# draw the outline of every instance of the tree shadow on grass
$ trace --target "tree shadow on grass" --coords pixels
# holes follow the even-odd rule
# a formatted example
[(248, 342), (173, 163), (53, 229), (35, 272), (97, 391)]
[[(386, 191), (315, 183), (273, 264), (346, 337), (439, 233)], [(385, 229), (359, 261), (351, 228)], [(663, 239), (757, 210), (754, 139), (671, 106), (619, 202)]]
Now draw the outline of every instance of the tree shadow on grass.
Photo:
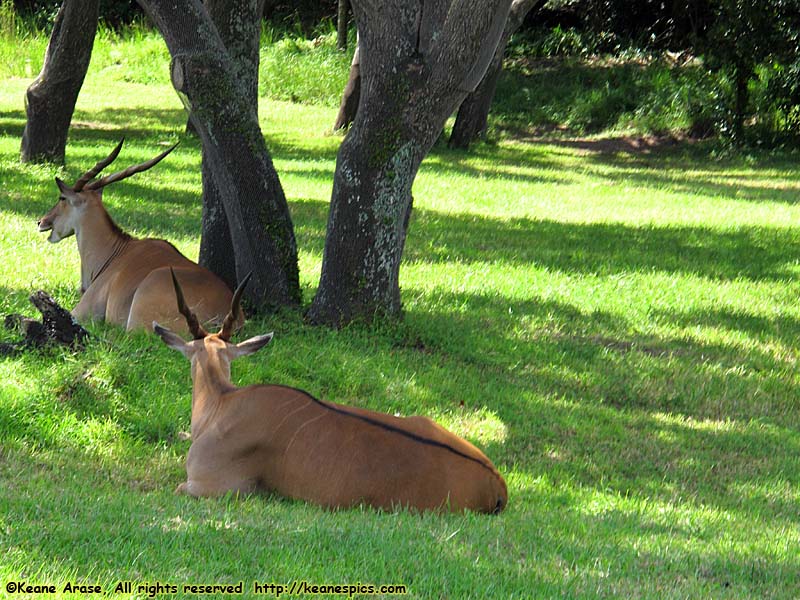
[[(504, 145), (489, 147), (477, 147), (468, 152), (437, 145), (430, 152), (420, 166), (420, 173), (430, 172), (445, 177), (452, 175), (458, 175), (468, 177), (485, 177), (531, 183), (552, 184), (567, 183), (571, 181), (571, 176), (568, 172), (554, 170), (553, 166), (559, 166), (548, 153), (532, 146)], [(529, 172), (534, 169), (538, 170), (534, 174)]]
[[(26, 569), (35, 571), (40, 565), (55, 565), (81, 579), (92, 564), (92, 576), (118, 580), (221, 583), (263, 581), (263, 564), (270, 564), (276, 580), (305, 579), (313, 583), (374, 579), (408, 584), (413, 595), (433, 595), (444, 587), (456, 594), (500, 588), (516, 590), (522, 596), (547, 587), (554, 595), (596, 591), (598, 587), (642, 593), (644, 574), (654, 590), (699, 585), (715, 590), (778, 592), (793, 589), (800, 562), (792, 552), (777, 562), (761, 554), (762, 541), (744, 551), (732, 551), (726, 544), (746, 544), (741, 535), (728, 529), (753, 517), (740, 507), (729, 508), (725, 519), (715, 516), (700, 498), (647, 497), (647, 489), (627, 495), (628, 510), (611, 489), (598, 488), (599, 495), (606, 494), (608, 504), (556, 473), (544, 477), (553, 484), (515, 489), (506, 512), (497, 517), (448, 515), (376, 514), (369, 509), (332, 512), (271, 496), (201, 500), (165, 498), (159, 490), (180, 480), (176, 469), (149, 469), (150, 482), (137, 481), (138, 472), (122, 458), (101, 459), (68, 450), (56, 458), (53, 454), (11, 450), (5, 457), (13, 471), (32, 473), (8, 498), (8, 514), (15, 525), (6, 532), (7, 542), (31, 554)], [(794, 526), (781, 506), (757, 514), (759, 526), (781, 531)], [(419, 560), (435, 562), (439, 576), (436, 581), (413, 579), (420, 574)], [(69, 472), (68, 480), (42, 497), (33, 495), (50, 480), (62, 477)], [(725, 551), (701, 542), (725, 538)], [(76, 551), (64, 554), (64, 543), (68, 541)], [(49, 535), (38, 535), (46, 522)], [(92, 482), (80, 489), (74, 481)], [(97, 539), (109, 541), (97, 547)], [(614, 569), (601, 568), (611, 562)]]
[[(69, 138), (76, 140), (91, 140), (95, 142), (106, 140), (113, 145), (123, 135), (136, 139), (150, 139), (163, 135), (179, 136), (183, 144), (194, 149), (199, 153), (201, 145), (200, 138), (196, 135), (185, 133), (187, 114), (183, 109), (154, 109), (138, 107), (129, 111), (114, 109), (104, 109), (85, 112), (76, 111), (77, 126), (73, 124)], [(333, 148), (300, 146), (287, 142), (284, 137), (262, 129), (266, 147), (273, 159), (278, 158), (285, 160), (334, 160), (339, 146)], [(131, 127), (131, 113), (135, 117), (136, 127)]]
[(7, 136), (21, 140), (25, 125), (26, 117), (24, 110), (14, 111), (4, 110), (0, 112), (0, 136)]
[[(122, 132), (128, 137), (135, 139), (150, 139), (157, 135), (171, 134), (184, 135), (187, 118), (187, 112), (181, 108), (158, 108), (137, 107), (129, 109), (109, 108), (88, 110), (76, 109), (70, 131), (70, 137), (77, 139), (90, 140), (95, 142), (120, 136)], [(133, 121), (135, 126), (130, 126)]]
[(666, 321), (688, 330), (700, 327), (719, 329), (746, 335), (748, 339), (766, 343), (777, 342), (787, 348), (796, 348), (800, 339), (800, 320), (782, 313), (777, 313), (769, 318), (762, 315), (755, 315), (742, 310), (732, 310), (706, 308), (679, 312), (671, 312), (660, 310), (652, 311), (655, 319)]
[[(185, 135), (186, 113), (180, 109), (154, 109), (138, 107), (129, 111), (114, 109), (101, 109), (88, 112), (77, 110), (69, 134), (68, 145), (88, 142), (94, 145), (108, 145), (111, 149), (122, 137), (139, 140), (179, 136), (183, 145), (195, 149), (199, 154), (200, 146), (199, 137)], [(565, 177), (552, 174), (529, 176), (519, 173), (520, 163), (530, 167), (537, 164), (545, 169), (551, 163), (544, 154), (524, 150), (514, 147), (494, 147), (491, 151), (480, 149), (467, 153), (436, 146), (422, 164), (422, 171), (430, 169), (442, 173), (476, 176), (508, 177), (539, 182), (565, 182)], [(268, 130), (262, 130), (266, 145), (272, 157), (277, 160), (324, 161), (332, 163), (330, 169), (311, 170), (307, 174), (312, 177), (327, 179), (332, 184), (332, 175), (339, 144), (310, 147), (293, 143), (280, 134), (273, 134)], [(0, 133), (21, 139), (25, 124), (25, 111), (7, 111), (0, 114)], [(485, 166), (476, 166), (475, 162), (482, 159), (486, 161)], [(137, 126), (130, 126), (133, 119)]]
[(464, 214), (455, 215), (417, 209), (413, 213), (404, 260), (411, 263), (419, 262), (480, 261), (522, 265), (533, 264), (567, 273), (606, 274), (633, 271), (662, 271), (674, 273), (689, 273), (713, 279), (733, 279), (744, 277), (756, 280), (777, 280), (795, 276), (790, 267), (800, 259), (800, 238), (793, 230), (762, 227), (739, 228), (735, 230), (721, 230), (697, 226), (663, 227), (646, 226), (640, 227), (616, 223), (569, 223), (521, 218), (503, 220)]
[[(800, 261), (800, 238), (793, 230), (762, 227), (739, 228), (733, 231), (691, 226), (675, 227), (634, 226), (615, 223), (569, 223), (521, 218), (501, 219), (465, 214), (454, 214), (414, 208), (403, 258), (404, 264), (462, 262), (495, 263), (519, 266), (533, 265), (565, 273), (599, 275), (633, 272), (652, 272), (685, 273), (717, 280), (748, 278), (754, 280), (783, 280), (796, 277), (793, 265)], [(329, 203), (311, 199), (299, 199), (289, 203), (297, 231), (299, 249), (322, 253)]]
[[(76, 111), (68, 134), (67, 151), (68, 155), (71, 144), (91, 143), (93, 145), (108, 145), (110, 150), (122, 138), (142, 140), (178, 135), (184, 138), (185, 116), (181, 125), (178, 115), (181, 111), (138, 108), (135, 111), (138, 126), (132, 128), (129, 112), (115, 109), (104, 109), (97, 111), (85, 112), (80, 110)], [(27, 118), (24, 111), (1, 111), (0, 116), (0, 135), (21, 140)]]
[[(589, 152), (583, 157), (587, 164), (604, 167), (590, 172), (597, 177), (649, 189), (667, 189), (677, 193), (725, 198), (731, 200), (747, 202), (770, 202), (791, 205), (800, 203), (800, 181), (795, 166), (795, 160), (790, 157), (766, 160), (760, 169), (734, 160), (712, 161), (706, 152), (695, 155), (679, 149), (659, 151), (646, 156), (626, 153)], [(776, 185), (774, 171), (779, 171), (788, 182)], [(549, 143), (562, 146), (567, 142), (554, 141)], [(739, 170), (747, 170), (748, 174), (735, 174)]]
[[(457, 293), (435, 290), (422, 295), (408, 312), (396, 345), (418, 357), (407, 362), (417, 384), (427, 386), (426, 398), (435, 398), (437, 411), (474, 411), (475, 391), (466, 407), (457, 407), (466, 390), (485, 390), (484, 404), (507, 428), (504, 439), (486, 445), (487, 454), (499, 463), (536, 476), (558, 471), (560, 477), (589, 486), (602, 484), (622, 494), (640, 493), (669, 502), (679, 496), (697, 497), (697, 502), (735, 511), (741, 504), (740, 493), (749, 493), (760, 510), (787, 514), (793, 501), (767, 497), (771, 481), (778, 487), (796, 468), (792, 466), (800, 441), (796, 434), (797, 416), (786, 408), (788, 399), (800, 394), (800, 386), (791, 378), (792, 364), (769, 350), (770, 344), (752, 346), (660, 337), (635, 333), (635, 326), (623, 316), (602, 311), (583, 312), (570, 304), (533, 298), (521, 300), (490, 294)], [(783, 316), (778, 322), (757, 318), (743, 320), (738, 329), (753, 338), (793, 343), (800, 330), (800, 320)], [(736, 314), (717, 311), (710, 320), (733, 329), (741, 323)], [(690, 327), (698, 321), (676, 314), (664, 315)], [(454, 373), (450, 379), (435, 378), (432, 374), (443, 367)]]

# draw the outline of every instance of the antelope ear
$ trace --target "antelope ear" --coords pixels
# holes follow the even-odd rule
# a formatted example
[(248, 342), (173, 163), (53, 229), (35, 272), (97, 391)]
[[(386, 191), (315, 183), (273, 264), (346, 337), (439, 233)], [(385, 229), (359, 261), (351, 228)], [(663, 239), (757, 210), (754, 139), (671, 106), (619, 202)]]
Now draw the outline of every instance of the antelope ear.
[(62, 180), (56, 176), (55, 181), (59, 189), (61, 197), (67, 200), (68, 203), (73, 206), (80, 203), (81, 197), (76, 193), (72, 187), (67, 184)]
[(270, 342), (274, 334), (270, 333), (253, 337), (233, 346), (234, 357), (239, 357), (255, 353)]
[(162, 340), (167, 346), (180, 352), (189, 359), (191, 353), (191, 346), (184, 341), (179, 335), (159, 325), (156, 321), (152, 322), (153, 330)]

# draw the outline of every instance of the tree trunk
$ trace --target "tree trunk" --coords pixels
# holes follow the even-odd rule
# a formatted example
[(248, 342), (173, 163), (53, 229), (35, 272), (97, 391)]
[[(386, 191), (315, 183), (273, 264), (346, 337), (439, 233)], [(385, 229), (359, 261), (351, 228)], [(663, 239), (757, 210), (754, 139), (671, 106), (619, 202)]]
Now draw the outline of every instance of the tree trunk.
[(429, 2), (411, 5), (400, 0), (372, 4), (364, 0), (353, 1), (353, 9), (358, 26), (362, 77), (361, 100), (356, 118), (338, 153), (320, 283), (308, 315), (310, 321), (337, 326), (358, 319), (370, 320), (379, 315), (397, 315), (400, 311), (399, 269), (412, 205), (411, 188), (420, 163), (438, 137), (447, 117), (480, 81), (494, 52), (507, 16), (510, 0), (474, 0)]
[(26, 97), (27, 122), (22, 136), (21, 151), (21, 162), (50, 162), (64, 164), (67, 135), (77, 99), (89, 65), (98, 20), (99, 0), (65, 0), (57, 13), (41, 72), (27, 90)]
[(748, 82), (752, 72), (748, 65), (743, 61), (739, 60), (734, 66), (734, 79), (735, 83), (733, 124), (732, 127), (732, 138), (735, 145), (741, 147), (744, 143), (744, 123), (747, 111), (747, 107), (749, 99)]
[(237, 285), (236, 266), (234, 247), (231, 237), (230, 228), (225, 212), (223, 200), (215, 184), (214, 177), (207, 153), (204, 148), (201, 163), (202, 185), (202, 210), (200, 246), (198, 263), (211, 271), (221, 278), (231, 289), (235, 289)]
[(338, 114), (333, 129), (337, 131), (345, 128), (352, 124), (356, 116), (360, 97), (361, 80), (360, 73), (360, 49), (357, 44), (352, 61), (348, 81), (344, 90)]
[(485, 136), (488, 125), (488, 116), (502, 69), (502, 53), (500, 53), (501, 60), (497, 61), (493, 60), (488, 69), (486, 75), (476, 90), (467, 96), (459, 108), (448, 143), (448, 147), (455, 148), (468, 149), (469, 145), (476, 140)]
[[(260, 56), (259, 48), (264, 0), (204, 0), (204, 5), (236, 67), (235, 74), (245, 86), (247, 99), (256, 115), (258, 110), (258, 69)], [(223, 203), (213, 177), (207, 151), (204, 146), (201, 166), (203, 187), (203, 210), (200, 249), (198, 262), (216, 274), (233, 289), (237, 282), (234, 251)]]
[(412, 203), (411, 186), (425, 152), (408, 136), (389, 137), (381, 122), (398, 122), (401, 104), (409, 101), (408, 97), (391, 99), (386, 96), (386, 101), (363, 107), (367, 117), (358, 120), (343, 142), (338, 153), (327, 231), (320, 285), (309, 314), (310, 321), (336, 326), (361, 318), (368, 320), (383, 314), (393, 315), (400, 312), (399, 269)]
[(485, 135), (487, 128), (489, 111), (492, 104), (501, 72), (503, 59), (507, 45), (511, 37), (521, 26), (529, 12), (537, 13), (549, 0), (513, 0), (503, 32), (491, 62), (483, 79), (475, 91), (467, 95), (459, 108), (451, 136), (448, 143), (449, 147), (467, 149), (471, 143)]
[(279, 305), (297, 305), (300, 299), (296, 244), (286, 199), (260, 130), (248, 87), (237, 75), (237, 66), (231, 58), (208, 14), (198, 0), (139, 0), (140, 4), (162, 33), (172, 56), (171, 74), (173, 85), (190, 113), (190, 117), (202, 141), (205, 158), (226, 215), (234, 252), (237, 281), (252, 271), (253, 276), (245, 297), (254, 309), (272, 309)]
[(349, 0), (338, 0), (337, 13), (337, 45), (338, 49), (345, 51), (347, 47), (348, 21), (347, 16), (348, 14)]

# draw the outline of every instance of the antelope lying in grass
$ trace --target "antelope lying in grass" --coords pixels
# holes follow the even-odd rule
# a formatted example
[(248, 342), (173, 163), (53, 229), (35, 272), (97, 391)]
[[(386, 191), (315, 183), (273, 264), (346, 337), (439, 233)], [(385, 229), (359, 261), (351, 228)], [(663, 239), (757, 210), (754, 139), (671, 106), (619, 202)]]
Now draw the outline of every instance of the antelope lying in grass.
[(272, 334), (257, 336), (240, 343), (231, 343), (232, 324), (246, 280), (235, 291), (231, 307), (219, 333), (209, 334), (199, 324), (184, 300), (179, 282), (174, 281), (179, 310), (185, 317), (194, 341), (189, 342), (155, 322), (152, 327), (168, 346), (179, 351), (190, 360), (193, 383), (191, 426), (192, 443), (187, 458), (187, 480), (175, 491), (195, 496), (217, 496), (229, 492), (270, 491), (333, 508), (365, 504), (380, 508), (409, 507), (420, 510), (442, 508), (497, 513), (507, 504), (506, 484), (489, 459), (477, 448), (424, 417), (400, 418), (367, 410), (320, 401), (302, 390), (278, 385), (253, 385), (239, 389), (230, 382), (230, 364), (233, 359), (256, 352), (272, 339)]
[[(39, 231), (50, 232), (48, 239), (53, 244), (75, 234), (81, 261), (81, 299), (71, 312), (78, 321), (103, 320), (125, 326), (129, 330), (140, 327), (149, 328), (155, 319), (185, 332), (184, 319), (174, 310), (172, 285), (169, 268), (173, 268), (185, 289), (190, 303), (202, 322), (220, 321), (227, 311), (233, 296), (226, 284), (213, 273), (186, 258), (169, 242), (157, 239), (137, 239), (121, 230), (111, 218), (102, 203), (102, 191), (105, 186), (151, 168), (173, 150), (174, 146), (150, 160), (97, 180), (92, 180), (118, 156), (123, 143), (123, 139), (110, 154), (81, 176), (72, 187), (55, 178), (61, 194), (56, 204), (38, 223)], [(241, 323), (242, 316), (237, 314), (237, 323)]]

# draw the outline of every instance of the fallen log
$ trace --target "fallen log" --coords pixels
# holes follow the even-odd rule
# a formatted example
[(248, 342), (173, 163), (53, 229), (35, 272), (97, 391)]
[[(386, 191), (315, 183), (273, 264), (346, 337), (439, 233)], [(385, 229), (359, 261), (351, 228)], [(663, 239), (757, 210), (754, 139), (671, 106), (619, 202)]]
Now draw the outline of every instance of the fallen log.
[(23, 339), (17, 342), (0, 344), (0, 355), (8, 355), (16, 353), (26, 348), (41, 348), (53, 343), (65, 345), (75, 349), (82, 349), (84, 340), (89, 336), (88, 332), (76, 321), (69, 311), (60, 306), (50, 295), (40, 289), (29, 296), (31, 302), (42, 315), (41, 321), (18, 314), (11, 314), (6, 316), (4, 323), (7, 330), (14, 331), (22, 335)]

